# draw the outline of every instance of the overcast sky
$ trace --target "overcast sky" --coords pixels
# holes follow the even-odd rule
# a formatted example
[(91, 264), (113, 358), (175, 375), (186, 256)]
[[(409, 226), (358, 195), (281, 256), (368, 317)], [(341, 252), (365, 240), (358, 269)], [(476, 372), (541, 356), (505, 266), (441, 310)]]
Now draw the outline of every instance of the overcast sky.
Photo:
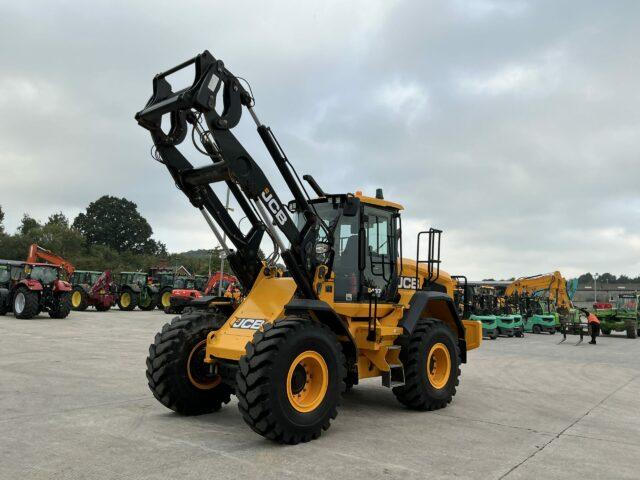
[[(154, 228), (154, 236), (174, 252), (216, 245), (201, 217), (172, 183), (164, 167), (149, 158), (150, 137), (132, 118), (148, 99), (154, 74), (208, 49), (234, 73), (251, 81), (261, 120), (272, 127), (299, 173), (312, 173), (324, 189), (331, 192), (384, 189), (385, 197), (404, 204), (405, 256), (414, 255), (415, 233), (428, 225), (443, 229), (443, 269), (475, 278), (520, 276), (560, 269), (567, 277), (587, 271), (640, 275), (640, 1), (500, 1), (496, 0), (398, 1), (156, 1), (0, 1), (0, 200), (9, 232), (15, 230), (24, 211), (42, 220), (60, 209), (71, 218), (104, 193), (132, 199)], [(268, 173), (274, 171), (247, 116), (238, 134)]]

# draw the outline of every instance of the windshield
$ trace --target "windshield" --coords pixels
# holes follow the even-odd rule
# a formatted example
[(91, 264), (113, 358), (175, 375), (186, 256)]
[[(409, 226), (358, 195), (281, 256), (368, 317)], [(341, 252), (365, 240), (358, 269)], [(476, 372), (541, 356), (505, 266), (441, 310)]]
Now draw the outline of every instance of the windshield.
[(101, 274), (96, 272), (92, 272), (94, 273), (90, 273), (89, 283), (92, 285), (96, 283)]
[(637, 299), (634, 295), (634, 297), (620, 297), (618, 298), (617, 307), (618, 309), (623, 310), (635, 311), (637, 306)]
[(147, 280), (147, 275), (143, 273), (135, 273), (133, 277), (133, 283), (146, 284)]
[(39, 281), (44, 284), (48, 284), (52, 282), (58, 278), (58, 271), (56, 268), (41, 266), (31, 266), (30, 278)]

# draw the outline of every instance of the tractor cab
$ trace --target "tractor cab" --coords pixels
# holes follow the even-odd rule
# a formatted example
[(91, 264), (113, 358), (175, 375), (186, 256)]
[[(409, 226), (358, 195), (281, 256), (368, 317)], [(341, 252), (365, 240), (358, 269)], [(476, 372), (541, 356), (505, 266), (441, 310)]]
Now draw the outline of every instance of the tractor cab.
[(43, 286), (54, 284), (52, 283), (60, 279), (60, 267), (58, 267), (46, 264), (25, 264), (25, 267), (23, 271), (23, 278), (39, 281)]
[(616, 302), (616, 310), (630, 313), (634, 313), (638, 311), (638, 294), (619, 294), (618, 298)]
[(73, 274), (71, 275), (69, 280), (71, 284), (76, 285), (86, 285), (90, 286), (94, 285), (102, 274), (102, 272), (94, 271), (89, 271), (75, 270)]

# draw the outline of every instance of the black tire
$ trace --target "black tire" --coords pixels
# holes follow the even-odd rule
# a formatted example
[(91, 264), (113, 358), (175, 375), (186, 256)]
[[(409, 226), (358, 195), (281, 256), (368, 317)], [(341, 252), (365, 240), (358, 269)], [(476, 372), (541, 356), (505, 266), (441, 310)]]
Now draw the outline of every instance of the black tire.
[[(400, 359), (404, 367), (405, 385), (393, 389), (396, 398), (404, 405), (412, 409), (423, 411), (441, 409), (451, 402), (453, 397), (456, 393), (456, 388), (459, 384), (460, 368), (460, 351), (456, 337), (450, 328), (438, 320), (430, 318), (426, 319), (420, 318), (412, 334), (401, 338), (399, 342), (402, 346)], [(428, 353), (438, 344), (443, 344), (448, 353), (450, 364), (449, 375), (444, 379), (446, 383), (438, 389), (432, 384), (427, 371)]]
[(71, 300), (69, 292), (63, 292), (55, 295), (54, 301), (48, 313), (51, 318), (61, 319), (66, 318), (69, 314), (71, 310)]
[(518, 331), (514, 333), (517, 338), (522, 338), (523, 336), (523, 332), (519, 331)]
[(601, 331), (602, 334), (605, 335), (610, 335), (611, 331), (610, 329), (602, 328)]
[(499, 334), (497, 330), (494, 330), (492, 334), (490, 335), (490, 339), (492, 340), (496, 340), (498, 338)]
[[(80, 286), (73, 287), (71, 294), (71, 308), (76, 311), (83, 311), (87, 309), (88, 305), (87, 294), (85, 290)], [(76, 294), (80, 300), (76, 303)]]
[[(247, 343), (246, 354), (240, 359), (236, 382), (236, 392), (239, 402), (239, 409), (245, 421), (255, 432), (278, 443), (295, 444), (318, 438), (324, 430), (329, 428), (331, 420), (336, 417), (342, 394), (345, 390), (346, 361), (342, 348), (335, 335), (326, 325), (304, 318), (290, 316), (283, 320), (268, 324), (254, 335), (253, 343)], [(315, 355), (324, 362), (326, 386), (321, 388), (322, 392), (316, 396), (317, 405), (312, 404), (306, 412), (295, 406), (290, 396), (296, 397), (294, 388), (302, 394), (311, 377), (303, 364), (295, 361), (305, 354)], [(299, 387), (294, 387), (294, 381), (301, 378)], [(301, 374), (296, 378), (297, 366), (301, 367)], [(292, 371), (291, 382), (287, 379)]]
[(541, 329), (540, 325), (536, 324), (532, 326), (532, 333), (537, 334), (541, 334)]
[(147, 298), (146, 302), (148, 303), (143, 302), (142, 297), (142, 292), (139, 297), (137, 305), (140, 310), (145, 311), (150, 311), (156, 308), (157, 300), (157, 295), (148, 293), (147, 294)]
[(156, 297), (156, 305), (159, 310), (163, 310), (171, 305), (170, 304), (170, 303), (165, 304), (165, 295), (168, 294), (168, 298), (170, 298), (171, 293), (173, 289), (171, 288), (165, 288), (158, 293)]
[(638, 337), (637, 330), (635, 325), (629, 325), (626, 330), (627, 338), (634, 339)]
[(219, 328), (223, 325), (226, 319), (225, 315), (214, 313), (190, 314), (174, 318), (171, 322), (164, 325), (161, 331), (155, 336), (154, 343), (150, 345), (148, 357), (146, 361), (148, 385), (154, 396), (162, 405), (182, 415), (197, 415), (215, 412), (230, 400), (231, 388), (220, 380), (222, 378), (210, 375), (208, 365), (204, 364), (204, 344), (208, 333)]
[(96, 304), (95, 307), (98, 312), (102, 312), (109, 311), (111, 307), (111, 305), (110, 304), (106, 304), (98, 303), (100, 304)]
[[(134, 293), (131, 289), (125, 289), (118, 295), (117, 304), (120, 310), (127, 311), (131, 311), (136, 308), (138, 298), (138, 294)], [(128, 302), (122, 301), (128, 299)]]
[(163, 310), (165, 314), (181, 314), (183, 310), (183, 308), (181, 307), (170, 306), (163, 309)]
[[(26, 288), (18, 288), (13, 297), (13, 311), (16, 318), (23, 319), (30, 319), (35, 317), (39, 313), (40, 309), (39, 300), (40, 302), (39, 294)], [(17, 305), (20, 301), (21, 295), (24, 300), (24, 306), (21, 310)]]
[(556, 329), (554, 328), (553, 328), (549, 330), (549, 334), (552, 335), (554, 335), (556, 333)]

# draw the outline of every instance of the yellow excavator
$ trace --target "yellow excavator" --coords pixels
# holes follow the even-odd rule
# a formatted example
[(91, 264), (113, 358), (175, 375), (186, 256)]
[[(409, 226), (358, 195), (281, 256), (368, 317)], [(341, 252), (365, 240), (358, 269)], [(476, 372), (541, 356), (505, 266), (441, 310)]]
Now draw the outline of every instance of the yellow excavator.
[[(220, 297), (205, 297), (192, 301), (188, 312), (165, 325), (152, 342), (147, 360), (148, 385), (156, 398), (165, 406), (183, 415), (215, 412), (235, 394), (242, 417), (255, 432), (276, 442), (294, 444), (318, 438), (336, 416), (342, 392), (364, 379), (378, 376), (404, 406), (421, 411), (443, 408), (452, 400), (459, 382), (460, 366), (467, 361), (467, 352), (481, 345), (481, 323), (460, 319), (453, 301), (454, 280), (440, 269), (440, 230), (432, 229), (419, 233), (416, 259), (402, 259), (401, 205), (385, 199), (380, 188), (374, 196), (346, 193), (326, 194), (309, 174), (303, 177), (317, 196), (311, 197), (271, 130), (258, 119), (252, 93), (218, 60), (207, 51), (153, 78), (153, 96), (135, 119), (152, 134), (154, 159), (166, 166), (178, 187), (200, 211), (224, 250), (231, 267), (247, 295), (239, 305)], [(259, 135), (294, 199), (285, 205), (260, 166), (231, 133), (245, 108), (252, 117)], [(247, 233), (241, 232), (210, 185), (224, 182), (252, 227)], [(211, 161), (204, 166), (194, 167), (177, 148), (189, 134), (196, 149)], [(192, 85), (174, 92), (166, 77), (193, 64), (196, 73)], [(273, 241), (273, 253), (263, 261), (258, 254), (263, 237)]]
[(545, 292), (550, 302), (556, 307), (556, 311), (561, 315), (567, 315), (572, 308), (573, 310), (573, 305), (568, 293), (566, 280), (558, 270), (553, 272), (526, 277), (520, 277), (507, 286), (505, 290), (505, 297), (511, 297), (515, 295), (524, 296), (531, 296), (537, 292)]

